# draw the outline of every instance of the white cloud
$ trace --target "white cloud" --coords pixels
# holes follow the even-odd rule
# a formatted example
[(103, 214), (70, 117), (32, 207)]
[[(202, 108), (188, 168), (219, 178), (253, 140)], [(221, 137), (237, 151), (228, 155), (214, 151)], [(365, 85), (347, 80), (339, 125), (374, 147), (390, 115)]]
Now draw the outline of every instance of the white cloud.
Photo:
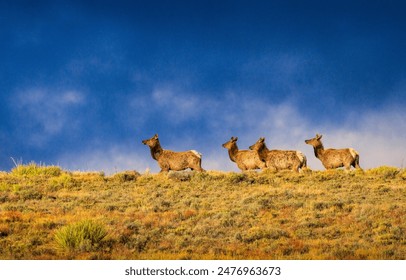
[(65, 91), (67, 92), (63, 92), (60, 97), (60, 104), (65, 105), (74, 105), (83, 104), (84, 102), (84, 96), (83, 94), (76, 91)]
[(26, 89), (19, 92), (14, 96), (13, 104), (15, 104), (16, 113), (19, 118), (19, 126), (25, 129), (31, 133), (27, 143), (40, 146), (47, 142), (48, 138), (58, 134), (67, 127), (71, 128), (75, 126), (79, 120), (74, 115), (71, 110), (79, 107), (86, 102), (84, 94), (80, 92), (71, 90), (55, 90), (47, 88), (34, 88), (32, 89)]
[(176, 123), (180, 123), (191, 119), (195, 119), (199, 118), (199, 114), (206, 104), (203, 100), (192, 94), (188, 93), (179, 93), (175, 90), (167, 88), (161, 88), (159, 89), (155, 89), (152, 94), (152, 104), (154, 104), (158, 110), (163, 111), (170, 118), (171, 122)]

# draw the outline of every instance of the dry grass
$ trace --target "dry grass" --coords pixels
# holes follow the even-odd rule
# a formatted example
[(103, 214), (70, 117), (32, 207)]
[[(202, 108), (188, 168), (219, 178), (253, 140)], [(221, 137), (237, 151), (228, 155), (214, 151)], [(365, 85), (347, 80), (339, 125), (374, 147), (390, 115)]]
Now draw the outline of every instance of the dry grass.
[[(201, 173), (140, 174), (133, 171), (124, 172), (108, 177), (99, 172), (90, 173), (66, 172), (57, 167), (29, 165), (20, 166), (9, 173), (0, 173), (0, 259), (406, 259), (406, 171), (389, 167), (380, 167), (362, 172), (324, 171), (295, 174), (291, 172), (235, 173), (212, 171)], [(82, 223), (96, 225), (92, 236), (102, 233), (97, 242), (83, 234), (78, 245), (63, 245), (60, 237), (75, 236)]]

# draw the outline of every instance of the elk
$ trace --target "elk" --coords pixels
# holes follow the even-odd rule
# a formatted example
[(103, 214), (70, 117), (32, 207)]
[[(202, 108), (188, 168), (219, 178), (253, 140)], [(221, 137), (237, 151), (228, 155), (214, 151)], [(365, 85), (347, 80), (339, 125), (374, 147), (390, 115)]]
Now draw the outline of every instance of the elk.
[(249, 149), (253, 150), (258, 152), (260, 159), (266, 163), (267, 168), (275, 169), (276, 171), (283, 170), (292, 170), (299, 173), (299, 169), (307, 169), (307, 161), (306, 157), (303, 153), (299, 151), (287, 150), (269, 150), (265, 143), (265, 138), (261, 137), (255, 144), (249, 147)]
[(305, 141), (306, 144), (313, 146), (315, 156), (322, 162), (323, 166), (327, 169), (333, 169), (341, 167), (344, 167), (347, 171), (351, 169), (351, 165), (352, 166), (358, 169), (361, 169), (359, 162), (359, 153), (352, 148), (336, 149), (325, 149), (321, 141), (322, 135), (316, 134), (316, 137)]
[(232, 137), (229, 141), (221, 145), (228, 150), (229, 156), (231, 161), (235, 162), (240, 170), (243, 171), (257, 169), (261, 169), (266, 168), (266, 164), (262, 161), (256, 151), (244, 150), (239, 150), (237, 144), (238, 137)]
[(157, 133), (152, 138), (142, 141), (143, 145), (148, 145), (150, 148), (151, 155), (153, 159), (157, 160), (158, 164), (161, 169), (160, 173), (161, 172), (167, 172), (171, 170), (176, 171), (184, 170), (188, 168), (201, 172), (205, 171), (201, 166), (201, 162), (202, 156), (198, 151), (192, 150), (180, 152), (176, 152), (169, 150), (165, 150), (161, 147)]

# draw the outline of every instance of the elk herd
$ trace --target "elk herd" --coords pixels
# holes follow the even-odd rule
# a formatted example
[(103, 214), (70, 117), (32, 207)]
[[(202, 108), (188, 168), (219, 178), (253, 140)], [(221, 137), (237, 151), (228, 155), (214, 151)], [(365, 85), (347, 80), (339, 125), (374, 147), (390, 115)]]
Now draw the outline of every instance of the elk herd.
[[(221, 145), (228, 150), (230, 160), (235, 163), (241, 171), (261, 169), (269, 169), (277, 171), (284, 170), (290, 170), (296, 172), (307, 169), (307, 161), (306, 157), (302, 152), (293, 150), (269, 150), (266, 145), (264, 137), (259, 138), (257, 142), (248, 148), (250, 150), (240, 150), (237, 145), (238, 137), (232, 137), (229, 141)], [(193, 150), (178, 152), (163, 149), (160, 144), (157, 133), (152, 138), (142, 141), (143, 144), (149, 146), (152, 158), (156, 160), (162, 172), (177, 171), (188, 169), (202, 172), (205, 171), (201, 166), (202, 156), (199, 152)], [(316, 158), (318, 158), (326, 169), (333, 169), (343, 167), (348, 171), (353, 167), (357, 169), (361, 169), (359, 162), (359, 153), (352, 148), (336, 149), (325, 149), (321, 141), (322, 135), (317, 134), (314, 138), (304, 141), (313, 147)]]

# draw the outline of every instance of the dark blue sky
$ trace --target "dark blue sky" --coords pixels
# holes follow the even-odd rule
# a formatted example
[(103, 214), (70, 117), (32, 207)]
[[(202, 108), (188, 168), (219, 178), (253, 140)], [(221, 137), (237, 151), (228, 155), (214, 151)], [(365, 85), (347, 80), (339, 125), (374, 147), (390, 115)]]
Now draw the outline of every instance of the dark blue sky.
[(159, 132), (163, 147), (177, 150), (196, 149), (204, 153), (203, 164), (208, 169), (235, 170), (221, 144), (233, 136), (238, 136), (241, 149), (246, 147), (265, 135), (271, 148), (300, 149), (306, 154), (314, 168), (319, 168), (310, 148), (302, 142), (316, 133), (324, 133), (325, 146), (352, 146), (361, 152), (361, 165), (368, 167), (383, 165), (403, 166), (406, 155), (405, 141), (406, 69), (406, 6), (403, 1), (264, 1), (8, 1), (0, 6), (0, 92), (1, 96), (0, 127), (0, 170), (8, 170), (14, 166), (11, 157), (24, 163), (32, 161), (48, 164), (58, 164), (68, 169), (117, 171), (123, 169), (158, 169), (141, 141)]

